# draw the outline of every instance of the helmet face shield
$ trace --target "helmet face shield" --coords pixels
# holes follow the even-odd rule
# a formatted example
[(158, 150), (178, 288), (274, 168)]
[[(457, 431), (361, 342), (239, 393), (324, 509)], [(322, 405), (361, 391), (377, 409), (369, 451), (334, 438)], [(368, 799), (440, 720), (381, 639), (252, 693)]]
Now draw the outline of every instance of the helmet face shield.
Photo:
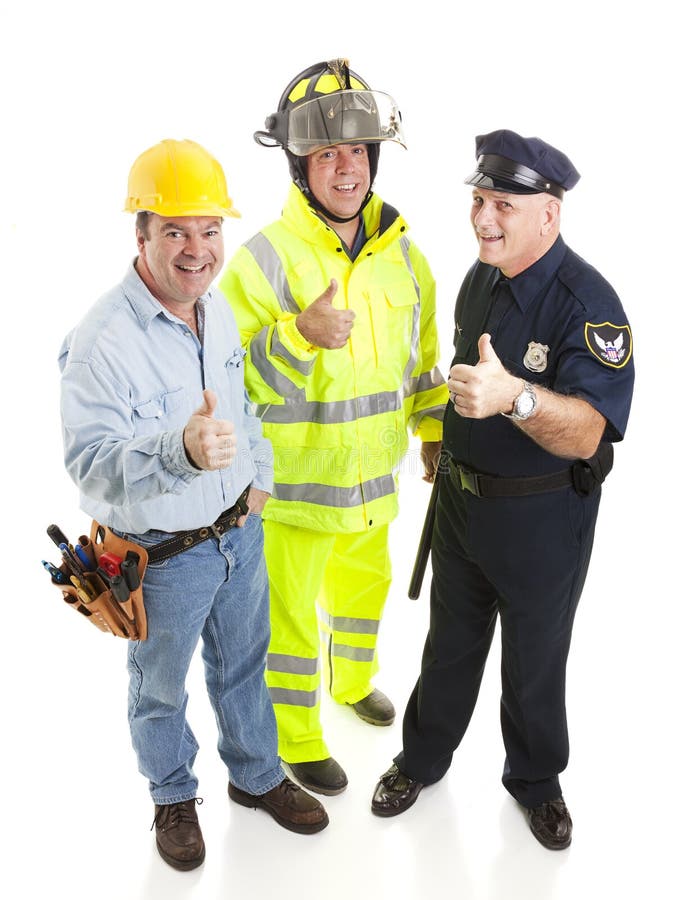
[(289, 110), (287, 124), (287, 149), (298, 156), (306, 156), (321, 147), (344, 143), (366, 143), (390, 140), (405, 146), (401, 123), (401, 116), (394, 99), (385, 93), (368, 90), (342, 90), (300, 103)]

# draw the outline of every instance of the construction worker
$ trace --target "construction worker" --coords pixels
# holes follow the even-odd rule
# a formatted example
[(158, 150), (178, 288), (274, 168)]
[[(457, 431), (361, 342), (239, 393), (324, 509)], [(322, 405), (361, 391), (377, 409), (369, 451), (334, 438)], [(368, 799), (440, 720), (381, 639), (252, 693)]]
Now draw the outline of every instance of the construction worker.
[(398, 512), (396, 472), (408, 447), (407, 428), (420, 438), (425, 480), (433, 480), (448, 390), (437, 365), (439, 352), (435, 320), (435, 283), (426, 259), (408, 237), (406, 220), (371, 191), (383, 140), (404, 145), (399, 112), (391, 96), (371, 90), (343, 59), (314, 64), (292, 80), (256, 140), (264, 146), (282, 146), (287, 156), (293, 183), (281, 218), (251, 238), (231, 259), (220, 284), (235, 313), (246, 352), (245, 384), (274, 448), (274, 489), (264, 511), (266, 556), (270, 579), (271, 635), (266, 674), (279, 728), (279, 754), (296, 778), (308, 789), (328, 796), (345, 790), (348, 777), (328, 749), (320, 723), (321, 641), (326, 685), (335, 702), (351, 705), (359, 718), (374, 725), (390, 725), (396, 716), (392, 702), (371, 683), (377, 670), (376, 639), (391, 578), (387, 528)]
[(221, 166), (204, 148), (194, 142), (166, 140), (148, 149), (135, 161), (129, 176), (126, 210), (135, 214), (138, 254), (121, 282), (98, 301), (68, 337), (61, 352), (63, 429), (66, 467), (80, 489), (82, 508), (102, 524), (147, 549), (149, 557), (143, 584), (148, 639), (128, 642), (129, 724), (140, 771), (147, 778), (155, 810), (156, 845), (162, 858), (175, 869), (190, 870), (202, 864), (206, 849), (196, 813), (198, 783), (193, 767), (199, 745), (187, 721), (185, 682), (194, 651), (202, 639), (206, 685), (219, 730), (218, 751), (229, 772), (229, 797), (236, 803), (265, 810), (283, 827), (302, 834), (320, 831), (329, 821), (320, 803), (285, 776), (277, 752), (277, 728), (263, 674), (269, 633), (267, 576), (264, 562), (261, 511), (272, 487), (272, 451), (246, 401), (242, 372), (243, 353), (233, 315), (218, 291), (210, 287), (223, 262), (222, 217), (236, 216)]

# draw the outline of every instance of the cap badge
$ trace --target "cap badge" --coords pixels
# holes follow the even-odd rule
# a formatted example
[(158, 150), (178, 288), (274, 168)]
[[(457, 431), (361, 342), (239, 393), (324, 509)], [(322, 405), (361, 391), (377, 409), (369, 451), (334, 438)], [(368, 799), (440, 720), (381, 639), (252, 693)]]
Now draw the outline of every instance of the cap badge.
[(549, 351), (549, 346), (537, 342), (531, 341), (525, 354), (523, 360), (524, 365), (529, 371), (539, 373), (545, 371), (547, 367), (547, 355)]
[(585, 341), (590, 351), (604, 364), (614, 368), (620, 368), (627, 364), (632, 355), (632, 341), (630, 328), (628, 325), (616, 326), (609, 322), (599, 324), (585, 323)]

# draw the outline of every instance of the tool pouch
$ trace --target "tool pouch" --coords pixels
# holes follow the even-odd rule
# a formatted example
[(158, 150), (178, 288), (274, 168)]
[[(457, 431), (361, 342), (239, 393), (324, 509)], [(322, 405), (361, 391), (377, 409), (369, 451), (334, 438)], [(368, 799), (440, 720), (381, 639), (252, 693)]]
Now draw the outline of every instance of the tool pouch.
[(124, 560), (128, 551), (132, 551), (138, 555), (139, 559), (137, 566), (140, 583), (136, 589), (131, 591), (127, 600), (123, 603), (117, 601), (101, 577), (95, 571), (86, 573), (87, 583), (93, 587), (97, 593), (95, 598), (86, 603), (81, 600), (74, 586), (67, 584), (58, 584), (66, 603), (85, 617), (100, 630), (129, 640), (144, 640), (147, 636), (147, 623), (142, 593), (142, 580), (147, 564), (148, 557), (146, 549), (141, 546), (120, 537), (94, 520), (92, 524), (89, 541), (81, 540), (88, 555), (94, 555), (97, 562), (103, 553), (112, 553)]
[(572, 466), (572, 474), (573, 486), (577, 494), (581, 496), (589, 496), (601, 485), (611, 470), (613, 465), (614, 452), (612, 443), (602, 442), (594, 455), (588, 459), (578, 459)]

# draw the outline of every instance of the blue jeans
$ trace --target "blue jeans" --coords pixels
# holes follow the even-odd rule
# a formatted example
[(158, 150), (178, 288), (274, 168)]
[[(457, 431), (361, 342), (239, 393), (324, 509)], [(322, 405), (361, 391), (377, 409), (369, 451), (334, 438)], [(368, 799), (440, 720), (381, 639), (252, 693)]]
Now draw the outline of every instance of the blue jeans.
[[(206, 686), (219, 728), (218, 750), (234, 785), (250, 794), (262, 794), (279, 784), (285, 777), (278, 756), (276, 723), (264, 676), (269, 635), (268, 580), (264, 561), (261, 517), (251, 514), (242, 528), (234, 527), (218, 539), (213, 538), (163, 562), (147, 567), (142, 588), (148, 623), (148, 639), (128, 643), (129, 696), (128, 713), (132, 740), (141, 773), (149, 779), (151, 796), (156, 804), (176, 803), (196, 797), (198, 782), (192, 769), (199, 745), (186, 719), (186, 677), (198, 640), (202, 638)], [(148, 548), (168, 538), (163, 532), (151, 531), (126, 537)]]

